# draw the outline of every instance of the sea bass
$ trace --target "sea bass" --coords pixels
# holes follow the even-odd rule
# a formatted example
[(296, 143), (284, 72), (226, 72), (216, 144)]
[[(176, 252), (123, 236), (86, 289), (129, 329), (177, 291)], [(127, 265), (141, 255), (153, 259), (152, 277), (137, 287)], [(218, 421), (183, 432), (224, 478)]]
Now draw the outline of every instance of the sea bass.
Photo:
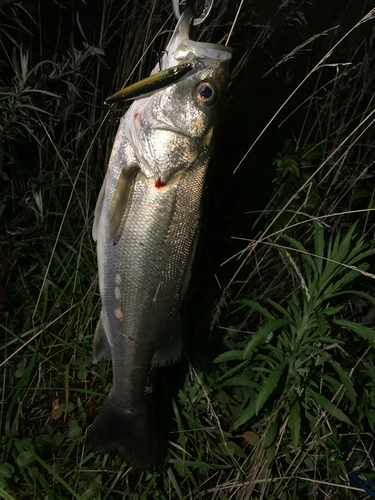
[[(87, 448), (101, 453), (115, 451), (131, 464), (146, 467), (153, 462), (157, 453), (145, 388), (151, 366), (173, 363), (180, 358), (182, 347), (180, 316), (180, 308), (188, 283), (200, 226), (202, 193), (228, 79), (228, 64), (231, 57), (231, 49), (219, 45), (196, 42), (189, 39), (189, 26), (193, 16), (186, 9), (179, 21), (161, 61), (161, 70), (183, 63), (191, 63), (191, 71), (175, 83), (133, 103), (121, 120), (114, 143), (106, 176), (98, 198), (92, 236), (97, 242), (99, 281), (102, 308), (94, 339), (94, 363), (104, 356), (113, 358), (113, 385), (101, 411), (88, 431)], [(152, 73), (160, 71), (157, 66)]]

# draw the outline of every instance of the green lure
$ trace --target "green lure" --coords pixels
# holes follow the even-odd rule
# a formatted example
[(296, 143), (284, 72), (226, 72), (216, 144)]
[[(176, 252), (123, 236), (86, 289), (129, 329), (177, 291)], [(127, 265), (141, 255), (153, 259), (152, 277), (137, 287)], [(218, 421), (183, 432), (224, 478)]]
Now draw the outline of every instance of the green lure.
[(129, 86), (121, 90), (110, 96), (104, 101), (106, 105), (116, 102), (133, 99), (153, 92), (164, 88), (176, 82), (191, 70), (194, 66), (190, 63), (179, 63), (178, 65), (161, 71)]

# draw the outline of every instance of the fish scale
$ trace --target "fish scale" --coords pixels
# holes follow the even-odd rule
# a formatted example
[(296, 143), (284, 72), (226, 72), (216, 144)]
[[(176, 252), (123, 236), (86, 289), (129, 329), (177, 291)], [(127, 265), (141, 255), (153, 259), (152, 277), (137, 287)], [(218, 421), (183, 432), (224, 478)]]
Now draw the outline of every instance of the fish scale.
[(171, 85), (133, 103), (121, 120), (114, 143), (106, 176), (98, 198), (92, 235), (97, 242), (99, 281), (102, 308), (94, 339), (94, 362), (105, 356), (111, 357), (113, 365), (113, 385), (101, 411), (89, 429), (86, 449), (102, 452), (114, 451), (134, 465), (146, 467), (160, 458), (157, 430), (154, 424), (153, 409), (144, 391), (151, 365), (163, 365), (178, 361), (182, 354), (182, 343), (180, 309), (189, 281), (201, 221), (201, 201), (209, 160), (212, 152), (228, 78), (228, 65), (232, 50), (223, 46), (191, 41), (188, 36), (191, 14), (184, 12), (161, 61), (163, 69), (179, 64), (181, 56), (187, 65), (192, 57), (200, 60), (187, 75)]

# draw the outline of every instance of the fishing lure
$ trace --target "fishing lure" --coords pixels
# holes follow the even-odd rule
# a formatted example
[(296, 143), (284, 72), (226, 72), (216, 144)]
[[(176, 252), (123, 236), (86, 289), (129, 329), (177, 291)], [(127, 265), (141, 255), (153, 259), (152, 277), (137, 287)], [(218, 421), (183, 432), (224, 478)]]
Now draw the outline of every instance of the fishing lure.
[(173, 84), (179, 80), (191, 70), (192, 70), (195, 65), (191, 62), (186, 63), (182, 62), (177, 65), (166, 69), (137, 82), (121, 90), (110, 96), (105, 100), (105, 104), (109, 105), (115, 102), (124, 101), (137, 98), (165, 88)]

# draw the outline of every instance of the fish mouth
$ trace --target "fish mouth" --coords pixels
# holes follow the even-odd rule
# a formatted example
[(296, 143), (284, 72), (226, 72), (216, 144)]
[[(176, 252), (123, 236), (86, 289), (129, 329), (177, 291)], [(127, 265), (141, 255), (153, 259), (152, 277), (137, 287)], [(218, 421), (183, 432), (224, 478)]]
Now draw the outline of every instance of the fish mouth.
[(177, 128), (174, 125), (158, 120), (158, 124), (152, 125), (151, 130), (159, 130), (173, 132), (174, 134), (182, 136), (190, 140), (192, 139), (188, 134)]

